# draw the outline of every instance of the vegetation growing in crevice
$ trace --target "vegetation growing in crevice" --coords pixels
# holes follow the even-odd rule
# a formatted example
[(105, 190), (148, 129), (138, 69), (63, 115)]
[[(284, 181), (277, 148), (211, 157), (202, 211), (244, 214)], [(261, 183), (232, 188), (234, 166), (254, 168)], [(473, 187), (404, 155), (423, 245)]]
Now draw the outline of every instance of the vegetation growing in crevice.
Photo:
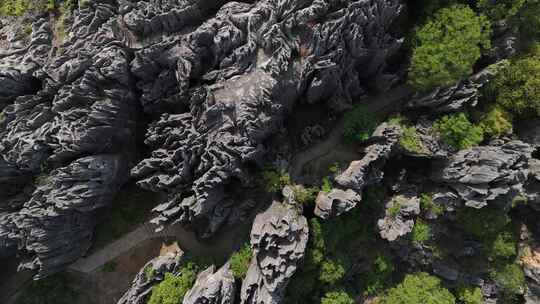
[(230, 264), (231, 270), (235, 278), (239, 280), (243, 280), (247, 273), (252, 257), (253, 252), (249, 244), (250, 243), (246, 243), (241, 249), (233, 254), (230, 259)]
[(445, 115), (434, 123), (433, 129), (443, 142), (458, 150), (470, 148), (477, 145), (484, 140), (482, 128), (471, 123), (464, 113), (458, 113), (460, 114), (449, 115)]
[(281, 191), (285, 185), (291, 185), (292, 182), (289, 174), (284, 170), (277, 169), (272, 167), (267, 167), (262, 170), (261, 175), (260, 182), (265, 191), (272, 193), (276, 193)]

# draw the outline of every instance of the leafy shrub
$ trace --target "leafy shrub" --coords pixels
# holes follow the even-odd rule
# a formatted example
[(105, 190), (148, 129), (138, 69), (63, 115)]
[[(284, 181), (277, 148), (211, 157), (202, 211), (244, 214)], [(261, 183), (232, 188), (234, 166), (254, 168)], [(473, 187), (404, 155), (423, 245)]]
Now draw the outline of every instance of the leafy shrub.
[(0, 2), (0, 15), (7, 16), (21, 16), (27, 12), (42, 13), (55, 8), (55, 0), (4, 0)]
[(340, 163), (338, 162), (334, 162), (329, 168), (330, 173), (337, 174), (340, 170)]
[(345, 274), (345, 269), (342, 264), (339, 260), (335, 261), (328, 259), (321, 263), (321, 271), (320, 269), (319, 279), (322, 283), (331, 285), (335, 284), (343, 278)]
[(417, 243), (422, 244), (431, 239), (432, 235), (431, 231), (431, 227), (425, 222), (419, 219), (416, 222), (411, 233), (411, 239), (412, 241)]
[(199, 267), (193, 263), (189, 262), (182, 268), (180, 275), (176, 276), (170, 273), (165, 273), (164, 280), (152, 289), (152, 293), (148, 304), (181, 304), (185, 294), (194, 284), (199, 270)]
[(482, 119), (479, 124), (483, 131), (485, 137), (490, 138), (495, 138), (508, 134), (512, 133), (512, 120), (508, 113), (498, 107), (494, 107), (486, 113)]
[(481, 56), (481, 48), (490, 48), (490, 24), (485, 16), (477, 16), (471, 8), (465, 5), (453, 5), (437, 12), (434, 17), (421, 27), (416, 34), (417, 46), (413, 51), (409, 76), (410, 83), (419, 90), (426, 91), (434, 87), (442, 85), (450, 85), (472, 73), (473, 66)]
[(232, 255), (230, 259), (230, 266), (234, 276), (237, 279), (244, 279), (246, 275), (251, 261), (252, 255), (252, 250), (249, 244), (245, 244), (240, 250)]
[(322, 183), (322, 191), (327, 192), (325, 193), (330, 193), (333, 187), (332, 183), (330, 179), (331, 178), (327, 176), (323, 178)]
[(480, 11), (484, 13), (488, 16), (493, 20), (500, 20), (509, 18), (517, 15), (520, 11), (524, 4), (528, 0), (499, 0), (495, 1), (487, 0), (478, 0), (477, 5)]
[(372, 270), (368, 272), (365, 277), (364, 295), (374, 295), (378, 294), (384, 290), (387, 286), (395, 269), (393, 264), (391, 260), (388, 256), (384, 255), (378, 255), (374, 261)]
[(448, 290), (441, 286), (441, 282), (437, 277), (431, 276), (426, 273), (419, 273), (417, 274), (410, 274), (406, 275), (404, 281), (397, 286), (389, 290), (388, 294), (382, 298), (382, 304), (421, 304), (455, 304), (455, 298)]
[(417, 129), (414, 127), (403, 127), (403, 132), (400, 139), (400, 144), (405, 150), (416, 153), (420, 154), (424, 153), (428, 153), (422, 144), (419, 134), (417, 133)]
[(343, 134), (346, 142), (351, 143), (362, 142), (368, 139), (371, 135), (377, 126), (377, 122), (375, 118), (374, 119), (374, 114), (369, 112), (366, 107), (360, 105), (355, 107), (350, 111), (345, 114), (344, 119), (344, 129)]
[(506, 261), (510, 260), (516, 256), (517, 252), (517, 241), (512, 233), (508, 231), (504, 231), (499, 233), (493, 242), (488, 250), (488, 254), (491, 259), (497, 261)]
[(536, 50), (532, 55), (518, 60), (509, 65), (502, 72), (498, 73), (494, 80), (494, 85), (496, 92), (496, 103), (503, 109), (511, 113), (521, 117), (530, 117), (540, 115), (540, 83), (540, 51)]
[(438, 204), (434, 203), (433, 200), (433, 195), (430, 193), (422, 193), (420, 197), (420, 204), (421, 210), (428, 212), (430, 212), (436, 215), (440, 215), (444, 212), (444, 208)]
[(274, 168), (267, 167), (262, 170), (261, 175), (261, 183), (266, 192), (273, 193), (278, 192), (282, 190), (284, 186), (291, 184), (291, 179), (289, 174), (283, 170), (279, 170)]
[(325, 294), (325, 295), (321, 300), (321, 304), (354, 304), (354, 299), (347, 293), (343, 291), (332, 291), (334, 292), (329, 292)]
[(458, 295), (458, 299), (464, 304), (484, 304), (484, 302), (480, 288), (463, 288), (459, 290)]
[(459, 150), (472, 147), (483, 141), (483, 131), (481, 127), (473, 125), (468, 119), (464, 113), (457, 114), (444, 116), (433, 124), (433, 128), (438, 134), (441, 140), (447, 144)]
[(311, 187), (305, 188), (303, 186), (296, 185), (293, 189), (296, 201), (301, 204), (303, 205), (307, 204), (311, 204), (315, 202), (317, 195), (319, 191), (319, 188), (315, 187)]
[(504, 266), (491, 272), (491, 276), (492, 278), (502, 290), (506, 298), (512, 299), (518, 294), (519, 294), (524, 287), (525, 283), (525, 278), (524, 273), (522, 269), (519, 265), (515, 264), (508, 264)]
[(49, 277), (36, 281), (32, 281), (28, 287), (23, 290), (15, 302), (17, 304), (48, 304), (52, 303), (57, 304), (67, 304), (80, 303), (80, 297), (73, 289), (68, 286), (68, 280), (63, 274), (56, 274)]

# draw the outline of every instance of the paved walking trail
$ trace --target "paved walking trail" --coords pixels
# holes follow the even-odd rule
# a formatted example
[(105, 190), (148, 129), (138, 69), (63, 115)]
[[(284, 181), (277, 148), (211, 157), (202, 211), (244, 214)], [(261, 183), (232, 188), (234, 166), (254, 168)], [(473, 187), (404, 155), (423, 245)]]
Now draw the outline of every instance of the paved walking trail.
[[(324, 140), (298, 153), (292, 160), (290, 174), (294, 180), (298, 180), (301, 178), (303, 169), (306, 164), (314, 160), (327, 154), (341, 143), (343, 131), (343, 117), (337, 121), (336, 125)], [(389, 112), (397, 109), (396, 103), (403, 102), (403, 99), (411, 94), (411, 89), (405, 85), (402, 85), (383, 94), (370, 98), (364, 103), (368, 110), (374, 114)]]

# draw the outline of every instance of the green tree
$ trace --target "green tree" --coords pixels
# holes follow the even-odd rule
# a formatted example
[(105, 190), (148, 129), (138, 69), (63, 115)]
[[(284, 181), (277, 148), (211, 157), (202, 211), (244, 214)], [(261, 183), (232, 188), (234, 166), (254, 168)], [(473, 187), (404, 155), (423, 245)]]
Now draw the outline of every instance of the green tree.
[(183, 300), (185, 293), (192, 287), (195, 282), (199, 268), (198, 266), (191, 262), (188, 262), (182, 269), (180, 275), (176, 276), (171, 273), (165, 273), (164, 280), (154, 287), (148, 304), (181, 304)]
[(457, 114), (444, 116), (433, 124), (433, 128), (439, 136), (442, 141), (458, 150), (470, 148), (478, 144), (483, 141), (483, 131), (481, 127), (472, 124), (464, 113)]
[(339, 260), (335, 261), (328, 259), (326, 259), (321, 265), (319, 276), (319, 279), (322, 283), (327, 284), (334, 285), (344, 277), (345, 273), (345, 268)]
[(365, 106), (358, 105), (344, 115), (344, 129), (343, 134), (346, 142), (351, 143), (362, 142), (368, 139), (371, 135), (375, 129), (377, 125), (377, 121), (374, 117), (374, 114), (369, 112)]
[(496, 92), (496, 103), (505, 110), (520, 117), (540, 116), (540, 51), (536, 50), (530, 56), (517, 60), (508, 66), (502, 72), (497, 74), (494, 81), (494, 85)]
[(347, 293), (343, 291), (332, 291), (334, 292), (329, 292), (325, 294), (325, 295), (321, 300), (321, 304), (354, 304), (354, 299)]
[(270, 167), (267, 167), (262, 170), (261, 175), (260, 181), (262, 186), (267, 192), (272, 193), (278, 192), (282, 190), (284, 186), (292, 184), (290, 176), (286, 171)]
[(249, 244), (250, 243), (246, 243), (241, 249), (233, 254), (230, 259), (230, 266), (234, 276), (237, 279), (244, 279), (246, 275), (251, 261), (252, 255), (252, 250)]
[(418, 273), (416, 274), (410, 274), (406, 275), (404, 281), (397, 286), (389, 290), (388, 294), (383, 297), (382, 304), (455, 304), (455, 297), (445, 288), (441, 286), (441, 282), (437, 277), (431, 276), (426, 273)]
[(363, 289), (365, 295), (374, 295), (378, 294), (384, 290), (387, 286), (391, 280), (391, 277), (395, 269), (391, 259), (385, 255), (379, 254), (373, 262), (371, 271), (367, 272), (365, 276)]
[(437, 86), (450, 85), (466, 77), (472, 73), (473, 66), (481, 56), (481, 48), (490, 48), (490, 35), (491, 31), (490, 24), (485, 16), (479, 16), (469, 7), (465, 5), (453, 5), (437, 12), (433, 18), (428, 20), (416, 33), (416, 46), (413, 51), (409, 76), (410, 83), (418, 90), (425, 91)]

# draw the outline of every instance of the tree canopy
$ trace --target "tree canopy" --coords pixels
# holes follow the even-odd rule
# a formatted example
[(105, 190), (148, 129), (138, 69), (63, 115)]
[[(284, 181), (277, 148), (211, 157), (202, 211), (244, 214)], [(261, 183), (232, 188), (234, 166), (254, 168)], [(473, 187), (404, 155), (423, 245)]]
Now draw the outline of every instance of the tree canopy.
[(422, 26), (416, 31), (416, 46), (413, 51), (409, 76), (410, 83), (419, 90), (425, 91), (437, 86), (450, 85), (466, 77), (473, 72), (473, 66), (481, 56), (481, 48), (490, 48), (490, 23), (486, 17), (475, 13), (469, 6), (457, 4), (440, 10)]

